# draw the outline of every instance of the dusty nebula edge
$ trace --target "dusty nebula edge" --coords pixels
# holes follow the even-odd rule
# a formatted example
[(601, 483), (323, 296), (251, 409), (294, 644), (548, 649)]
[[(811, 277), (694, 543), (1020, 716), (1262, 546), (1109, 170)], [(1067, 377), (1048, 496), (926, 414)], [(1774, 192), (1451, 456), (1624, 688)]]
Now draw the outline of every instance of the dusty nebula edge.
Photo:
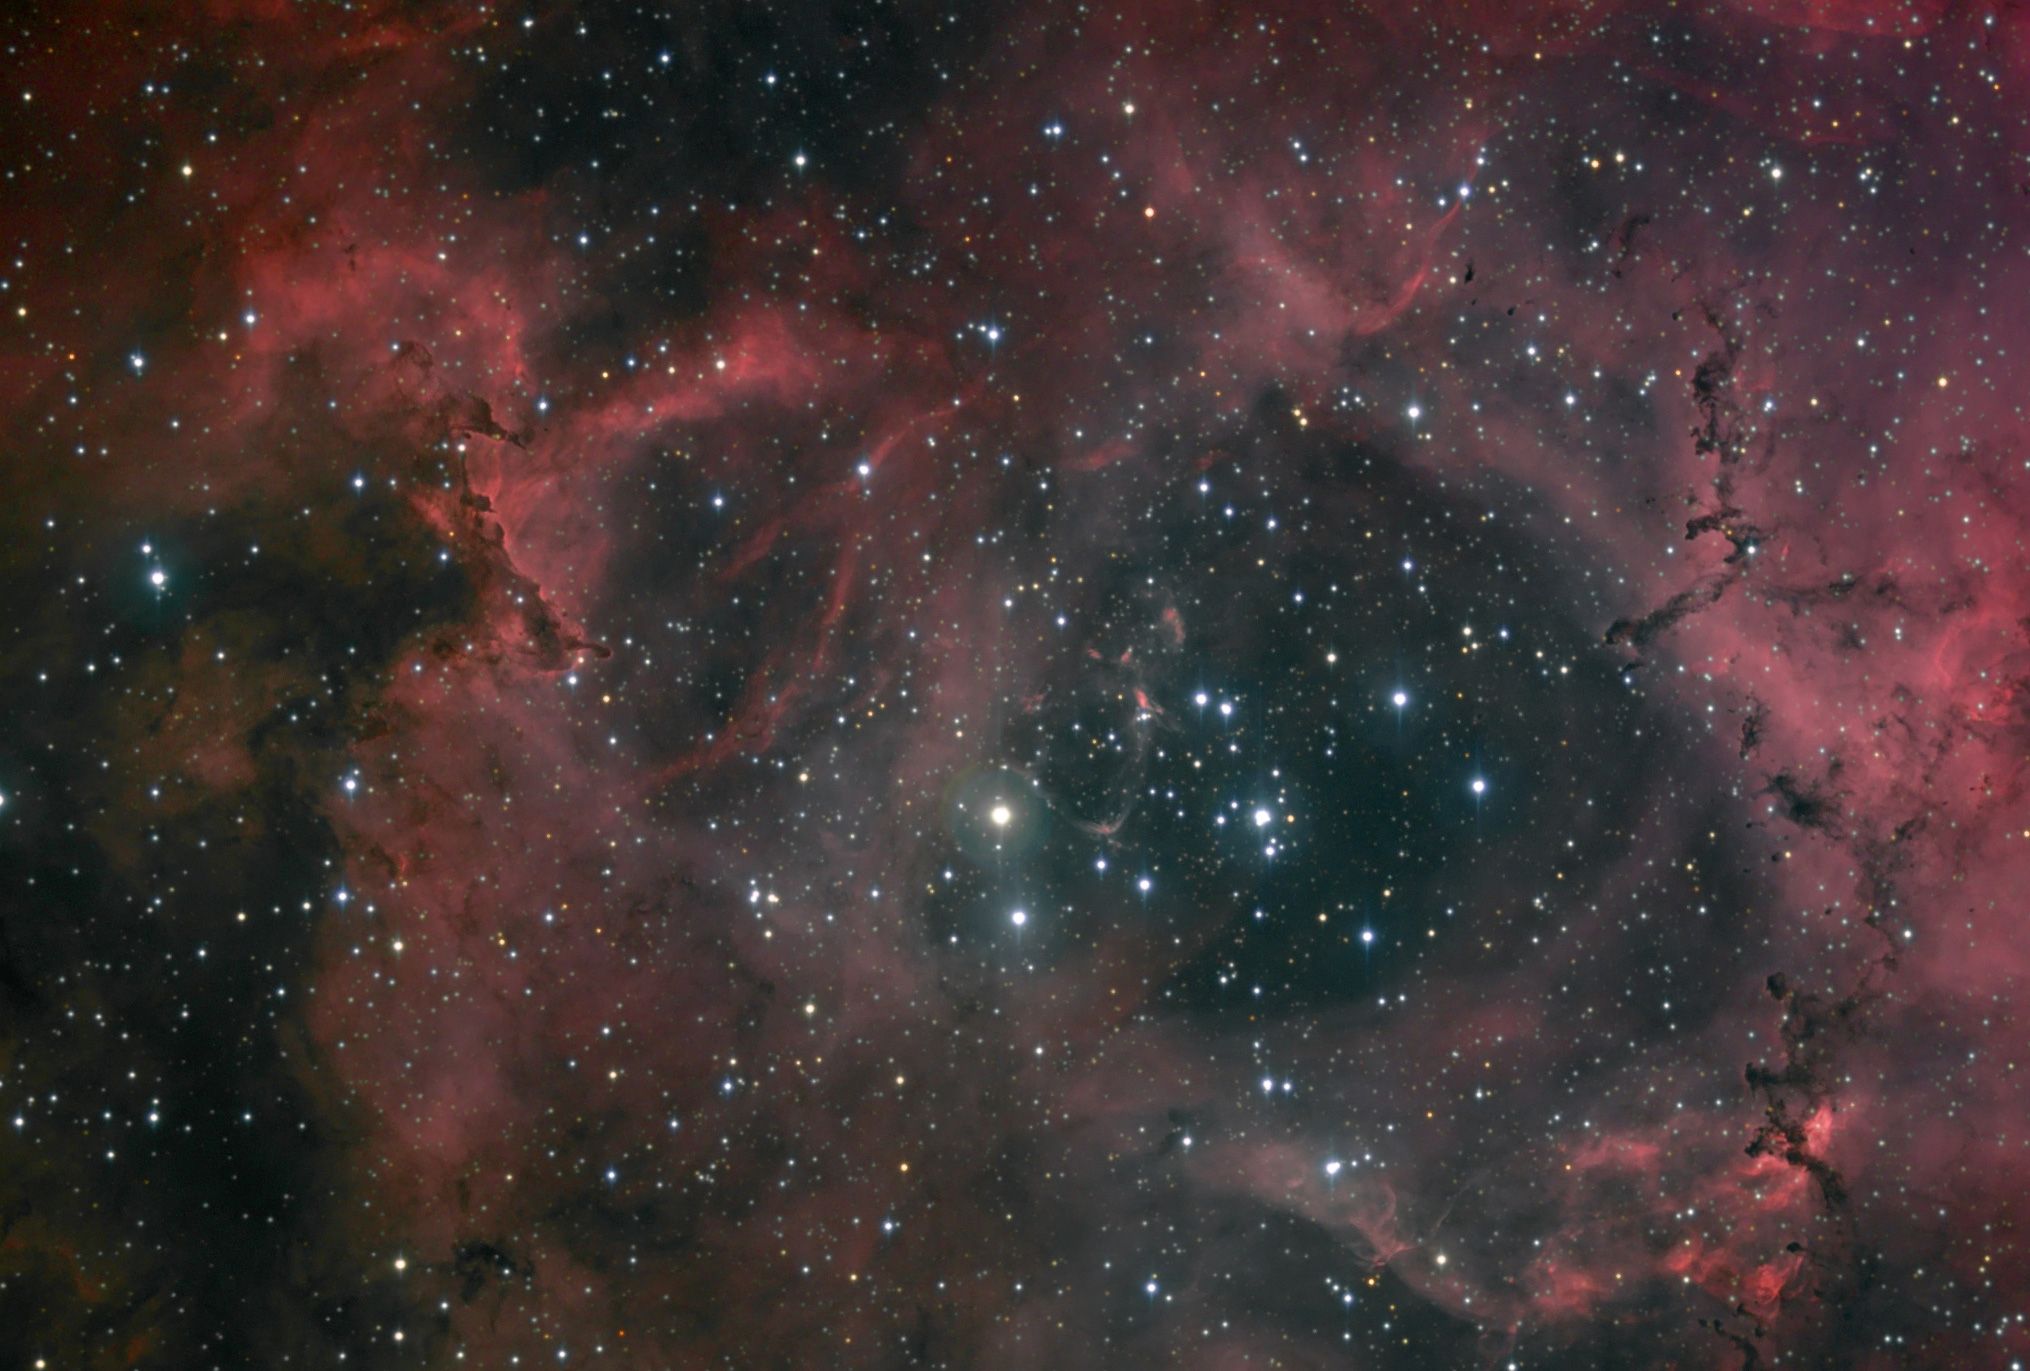
[(2025, 351), (2030, 348), (2030, 12), (2013, 3), (1734, 0), (1730, 3), (513, 5), (123, 2), (10, 11), (0, 101), (0, 521), (0, 1351), (9, 1367), (2011, 1367), (2030, 1350), (2023, 1016), (2030, 657)]

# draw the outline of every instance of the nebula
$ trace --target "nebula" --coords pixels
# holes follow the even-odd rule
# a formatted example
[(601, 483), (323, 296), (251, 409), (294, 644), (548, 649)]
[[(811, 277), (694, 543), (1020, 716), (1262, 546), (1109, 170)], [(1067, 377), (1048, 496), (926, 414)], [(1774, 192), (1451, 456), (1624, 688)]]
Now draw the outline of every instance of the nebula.
[(2030, 429), (2015, 368), (2028, 352), (2030, 15), (2014, 5), (1803, 0), (915, 5), (717, 0), (685, 7), (113, 0), (25, 9), (8, 20), (0, 218), (0, 568), (12, 613), (0, 681), (0, 1350), (18, 1367), (1976, 1367), (2030, 1358), (2021, 891), (2030, 887)]

